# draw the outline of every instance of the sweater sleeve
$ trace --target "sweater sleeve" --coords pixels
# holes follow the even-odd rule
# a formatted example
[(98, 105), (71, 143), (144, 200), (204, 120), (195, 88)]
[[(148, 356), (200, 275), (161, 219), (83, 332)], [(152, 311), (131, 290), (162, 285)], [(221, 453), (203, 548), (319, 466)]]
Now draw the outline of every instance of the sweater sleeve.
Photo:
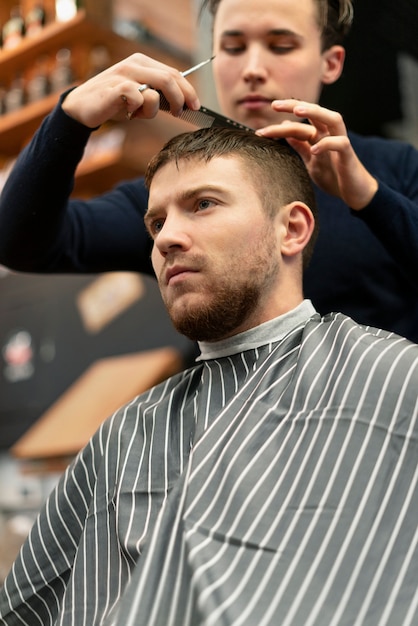
[(0, 200), (0, 263), (14, 270), (30, 272), (76, 272), (85, 273), (107, 271), (139, 271), (152, 274), (150, 259), (151, 243), (143, 223), (143, 216), (146, 209), (148, 195), (142, 179), (122, 183), (109, 192), (90, 200), (69, 199), (73, 188), (75, 170), (83, 155), (84, 149), (92, 131), (88, 128), (66, 115), (60, 105), (64, 95), (50, 115), (46, 117), (31, 141), (20, 153), (4, 187)]
[(377, 140), (377, 145), (381, 148), (377, 152), (380, 157), (379, 167), (373, 168), (380, 187), (369, 205), (360, 211), (352, 211), (353, 215), (363, 221), (383, 245), (388, 253), (408, 280), (415, 291), (417, 290), (416, 271), (418, 264), (418, 151), (409, 145), (398, 142)]

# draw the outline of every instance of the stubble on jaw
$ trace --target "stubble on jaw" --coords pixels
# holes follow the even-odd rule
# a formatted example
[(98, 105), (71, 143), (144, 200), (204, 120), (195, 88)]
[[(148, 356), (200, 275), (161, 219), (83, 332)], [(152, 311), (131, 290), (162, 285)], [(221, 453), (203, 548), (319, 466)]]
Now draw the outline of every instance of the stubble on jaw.
[[(215, 281), (200, 286), (201, 298), (199, 298), (199, 289), (193, 288), (194, 297), (187, 298), (188, 286), (179, 287), (177, 294), (172, 297), (170, 302), (162, 290), (163, 299), (174, 327), (182, 334), (194, 341), (203, 341), (214, 342), (236, 334), (252, 317), (256, 317), (257, 310), (278, 274), (280, 268), (277, 256), (276, 243), (271, 221), (267, 218), (265, 231), (261, 239), (262, 243), (250, 245), (244, 258), (229, 259), (230, 264)], [(204, 276), (205, 264), (200, 261), (199, 266)]]
[(217, 287), (215, 295), (205, 303), (202, 295), (202, 302), (193, 306), (185, 306), (180, 310), (175, 306), (167, 308), (174, 327), (182, 334), (194, 341), (217, 341), (232, 335), (236, 329), (240, 327), (256, 308), (259, 298), (259, 290), (255, 285), (247, 284), (232, 292), (229, 287)]

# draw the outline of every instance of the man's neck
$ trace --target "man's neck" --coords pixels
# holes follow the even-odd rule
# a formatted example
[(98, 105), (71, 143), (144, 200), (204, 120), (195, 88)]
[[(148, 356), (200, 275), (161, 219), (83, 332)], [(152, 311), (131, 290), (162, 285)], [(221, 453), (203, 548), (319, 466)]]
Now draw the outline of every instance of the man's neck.
[(305, 322), (316, 313), (315, 309), (309, 300), (304, 300), (302, 303), (290, 311), (280, 316), (244, 332), (238, 334), (226, 339), (214, 342), (199, 342), (199, 346), (201, 353), (197, 360), (205, 360), (227, 356), (265, 345), (280, 340), (294, 328), (299, 325)]

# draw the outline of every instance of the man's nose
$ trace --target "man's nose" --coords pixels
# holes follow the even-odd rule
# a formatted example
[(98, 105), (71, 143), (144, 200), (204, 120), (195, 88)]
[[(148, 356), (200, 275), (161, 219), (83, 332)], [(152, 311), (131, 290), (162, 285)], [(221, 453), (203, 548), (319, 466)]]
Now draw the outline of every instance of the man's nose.
[(160, 230), (154, 239), (154, 244), (162, 255), (165, 256), (171, 251), (175, 249), (187, 250), (191, 244), (191, 240), (188, 231), (187, 226), (182, 219), (174, 216), (167, 216)]
[(248, 82), (254, 81), (263, 82), (267, 79), (268, 72), (265, 57), (260, 46), (255, 45), (248, 48), (243, 68), (243, 79)]

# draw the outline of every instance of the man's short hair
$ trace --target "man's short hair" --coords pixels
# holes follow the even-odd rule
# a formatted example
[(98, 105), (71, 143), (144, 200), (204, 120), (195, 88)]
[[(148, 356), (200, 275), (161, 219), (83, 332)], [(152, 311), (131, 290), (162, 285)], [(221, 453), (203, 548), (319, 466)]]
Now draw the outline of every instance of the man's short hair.
[[(159, 169), (168, 163), (186, 160), (209, 161), (214, 158), (232, 156), (239, 159), (246, 170), (248, 178), (253, 184), (268, 215), (274, 216), (280, 208), (292, 202), (299, 201), (305, 203), (311, 210), (315, 218), (317, 214), (315, 194), (309, 175), (301, 158), (289, 145), (286, 141), (259, 136), (249, 131), (215, 127), (180, 134), (169, 140), (161, 150), (151, 159), (145, 174), (145, 183), (149, 189), (154, 176)], [(310, 242), (304, 250), (304, 265), (306, 265), (311, 256), (317, 232), (316, 226)]]

